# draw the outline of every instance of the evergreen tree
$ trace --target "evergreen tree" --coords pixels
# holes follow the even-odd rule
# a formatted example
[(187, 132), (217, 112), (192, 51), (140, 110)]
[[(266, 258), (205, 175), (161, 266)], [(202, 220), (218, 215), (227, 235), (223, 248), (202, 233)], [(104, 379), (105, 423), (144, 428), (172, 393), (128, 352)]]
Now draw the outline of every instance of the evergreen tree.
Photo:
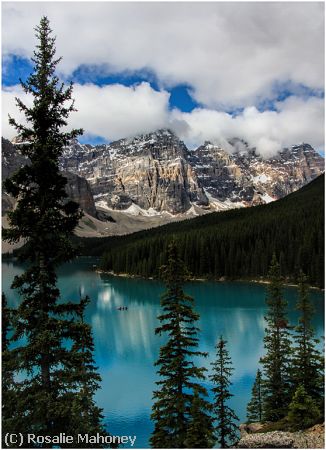
[[(75, 447), (78, 434), (84, 434), (86, 429), (90, 436), (98, 433), (102, 435), (107, 435), (106, 431), (101, 423), (103, 419), (102, 410), (96, 406), (93, 397), (99, 386), (101, 378), (97, 373), (97, 368), (94, 363), (93, 354), (94, 350), (94, 346), (91, 328), (84, 320), (85, 309), (89, 302), (89, 297), (80, 298), (77, 313), (78, 320), (75, 321), (71, 327), (71, 336), (74, 342), (72, 352), (79, 357), (79, 361), (72, 366), (71, 378), (72, 382), (75, 381), (78, 385), (78, 390), (71, 393), (71, 409), (72, 411), (71, 420), (69, 424), (70, 428), (69, 434), (75, 437), (72, 447)], [(92, 447), (92, 444), (86, 442), (78, 444), (87, 448)], [(94, 444), (94, 448), (98, 448), (98, 444)]]
[[(14, 382), (14, 371), (13, 358), (9, 346), (10, 341), (9, 334), (12, 330), (11, 319), (11, 311), (8, 307), (6, 298), (4, 294), (2, 294), (2, 331), (2, 373), (2, 408), (4, 409), (8, 407), (9, 401), (6, 400), (6, 397), (10, 395), (13, 390)], [(8, 414), (4, 414), (5, 416)]]
[(295, 389), (301, 385), (304, 387), (306, 393), (319, 403), (321, 408), (323, 404), (324, 392), (324, 378), (323, 373), (324, 369), (323, 358), (320, 351), (315, 348), (319, 341), (315, 336), (311, 322), (314, 310), (310, 300), (306, 276), (301, 271), (299, 279), (299, 295), (296, 308), (301, 313), (298, 324), (295, 328), (294, 340), (295, 344), (292, 371), (293, 382)]
[(237, 439), (237, 433), (238, 427), (236, 423), (239, 419), (233, 410), (228, 405), (228, 403), (233, 394), (231, 394), (229, 389), (231, 384), (230, 380), (233, 370), (231, 360), (226, 347), (227, 341), (223, 340), (222, 335), (216, 347), (217, 351), (217, 360), (212, 364), (213, 372), (210, 378), (214, 385), (213, 389), (214, 396), (213, 409), (216, 422), (215, 428), (217, 440), (221, 448), (227, 448), (232, 446)]
[[(90, 389), (88, 393), (91, 398), (99, 379), (94, 367), (90, 363), (85, 370), (86, 356), (78, 345), (82, 337), (87, 340), (88, 349), (93, 348), (85, 324), (80, 324), (80, 312), (84, 305), (59, 301), (59, 291), (56, 286), (56, 267), (76, 255), (70, 239), (81, 215), (77, 204), (68, 200), (65, 190), (66, 180), (59, 172), (59, 160), (64, 146), (83, 130), (61, 131), (74, 107), (72, 96), (72, 84), (67, 88), (59, 82), (54, 70), (61, 59), (55, 59), (55, 43), (47, 18), (43, 16), (36, 30), (38, 44), (34, 54), (34, 71), (26, 81), (21, 83), (25, 92), (33, 96), (33, 104), (30, 108), (16, 98), (19, 109), (25, 114), (27, 125), (20, 125), (12, 117), (9, 122), (16, 128), (23, 143), (20, 147), (22, 154), (29, 158), (29, 162), (4, 183), (5, 191), (17, 199), (17, 207), (8, 214), (10, 228), (3, 230), (3, 236), (8, 242), (16, 242), (22, 238), (26, 243), (21, 254), (22, 260), (28, 262), (28, 269), (20, 276), (15, 277), (12, 287), (19, 290), (21, 302), (14, 314), (15, 327), (12, 339), (16, 344), (16, 361), (15, 372), (19, 371), (26, 375), (17, 392), (16, 410), (31, 434), (54, 436), (71, 429), (76, 420), (75, 413), (76, 400), (86, 385)], [(83, 421), (83, 433), (94, 429), (94, 422), (100, 427), (100, 414), (88, 403), (83, 416), (91, 415), (91, 419)], [(16, 433), (25, 428), (17, 423)], [(9, 410), (4, 417), (4, 424), (10, 416)]]
[[(13, 331), (12, 320), (12, 310), (8, 307), (6, 298), (4, 294), (2, 294), (2, 342), (2, 398), (2, 426), (7, 432), (12, 433), (15, 431), (17, 424), (21, 424), (20, 418), (16, 411), (17, 396), (19, 385), (14, 379), (15, 361), (15, 350), (10, 349), (10, 335)], [(6, 443), (2, 439), (2, 446), (3, 448), (7, 447)], [(14, 448), (17, 445), (13, 445)]]
[(185, 267), (178, 254), (175, 243), (171, 243), (168, 249), (168, 260), (167, 265), (162, 267), (161, 275), (168, 289), (161, 298), (161, 305), (164, 312), (158, 318), (162, 325), (155, 330), (156, 334), (165, 334), (168, 338), (167, 343), (161, 347), (159, 359), (156, 363), (159, 368), (158, 373), (160, 380), (156, 382), (159, 388), (153, 395), (155, 402), (152, 409), (152, 418), (155, 426), (150, 440), (153, 448), (187, 448), (186, 439), (191, 440), (195, 437), (186, 434), (190, 426), (193, 431), (195, 419), (191, 414), (196, 414), (196, 420), (201, 420), (202, 424), (206, 423), (206, 428), (202, 428), (201, 443), (210, 444), (211, 428), (208, 414), (210, 407), (209, 403), (205, 400), (208, 391), (196, 380), (205, 380), (204, 367), (197, 367), (193, 361), (194, 356), (206, 356), (205, 353), (194, 350), (198, 345), (197, 333), (199, 331), (195, 324), (199, 317), (193, 310), (193, 299), (184, 293), (183, 286), (187, 275)]
[(247, 423), (256, 422), (262, 422), (263, 412), (263, 407), (262, 384), (262, 375), (260, 370), (258, 368), (255, 380), (252, 390), (252, 396), (250, 401), (247, 406)]
[(190, 421), (187, 430), (187, 435), (185, 441), (185, 446), (188, 448), (212, 448), (214, 444), (214, 433), (212, 419), (211, 415), (208, 412), (207, 402), (202, 399), (199, 395), (197, 390), (195, 390), (193, 399), (192, 404), (190, 410)]
[(265, 319), (267, 326), (265, 329), (264, 346), (266, 351), (266, 355), (260, 359), (263, 366), (264, 381), (263, 383), (264, 401), (264, 420), (269, 421), (277, 421), (286, 415), (288, 406), (290, 401), (290, 388), (289, 369), (291, 354), (289, 331), (289, 327), (286, 315), (286, 310), (287, 302), (283, 299), (279, 265), (274, 254), (269, 272), (270, 283), (267, 288), (267, 297), (266, 302), (268, 307), (268, 311)]
[(321, 418), (320, 411), (318, 407), (312, 397), (307, 394), (303, 385), (299, 385), (289, 406), (289, 411), (287, 417), (287, 421), (290, 426), (292, 430), (302, 430), (308, 428), (313, 425), (319, 422)]

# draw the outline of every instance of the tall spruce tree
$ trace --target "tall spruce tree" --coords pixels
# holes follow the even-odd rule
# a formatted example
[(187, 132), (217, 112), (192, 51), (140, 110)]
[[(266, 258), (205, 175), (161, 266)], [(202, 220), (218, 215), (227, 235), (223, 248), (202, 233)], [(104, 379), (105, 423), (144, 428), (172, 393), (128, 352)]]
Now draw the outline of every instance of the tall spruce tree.
[(213, 372), (210, 378), (214, 385), (213, 389), (214, 397), (213, 407), (214, 417), (216, 422), (215, 429), (217, 440), (221, 448), (226, 448), (231, 447), (238, 438), (237, 434), (238, 426), (236, 423), (239, 419), (233, 410), (228, 404), (229, 400), (233, 395), (229, 390), (231, 383), (230, 378), (233, 372), (232, 363), (226, 347), (227, 341), (221, 336), (219, 341), (216, 346), (217, 353), (216, 357), (216, 361), (212, 363)]
[(168, 248), (168, 260), (167, 265), (162, 267), (161, 275), (168, 289), (161, 298), (161, 305), (164, 312), (158, 318), (162, 325), (155, 330), (156, 334), (165, 334), (168, 338), (167, 343), (161, 347), (159, 358), (155, 365), (159, 366), (158, 374), (161, 378), (156, 383), (160, 388), (152, 393), (155, 401), (152, 410), (152, 419), (154, 423), (154, 429), (150, 441), (153, 448), (186, 448), (188, 439), (188, 444), (193, 443), (193, 429), (196, 420), (201, 421), (202, 425), (200, 444), (211, 446), (212, 428), (208, 413), (210, 409), (210, 405), (205, 398), (207, 394), (206, 389), (197, 381), (205, 379), (205, 368), (196, 366), (192, 358), (207, 355), (202, 352), (194, 350), (198, 345), (197, 333), (199, 329), (194, 325), (200, 316), (193, 310), (193, 299), (184, 293), (183, 286), (187, 275), (184, 263), (179, 257), (175, 243), (171, 243)]
[(263, 406), (262, 383), (262, 375), (260, 370), (258, 368), (255, 380), (252, 390), (252, 396), (250, 401), (247, 406), (247, 423), (256, 422), (262, 422), (263, 414)]
[(266, 352), (265, 356), (260, 359), (263, 367), (263, 380), (264, 403), (263, 407), (264, 413), (264, 420), (269, 421), (276, 421), (284, 417), (287, 413), (287, 408), (291, 400), (290, 379), (290, 368), (291, 352), (289, 332), (289, 326), (286, 314), (286, 308), (287, 304), (282, 295), (282, 287), (280, 275), (280, 267), (274, 254), (268, 275), (270, 282), (267, 288), (267, 295), (266, 302), (268, 307), (268, 311), (265, 320), (267, 324), (265, 330), (264, 345)]
[(301, 272), (299, 278), (299, 283), (298, 300), (296, 308), (300, 313), (298, 324), (295, 328), (294, 339), (294, 353), (292, 369), (292, 379), (295, 391), (302, 384), (307, 395), (311, 396), (319, 405), (323, 410), (324, 388), (324, 363), (322, 354), (315, 346), (320, 342), (315, 336), (314, 330), (311, 323), (314, 309), (309, 298), (309, 289), (306, 276)]
[[(67, 125), (67, 118), (74, 109), (72, 98), (72, 83), (67, 89), (54, 73), (60, 59), (55, 59), (55, 41), (47, 18), (43, 16), (36, 30), (38, 44), (34, 53), (34, 70), (26, 82), (21, 82), (24, 91), (34, 97), (31, 108), (16, 98), (18, 107), (25, 115), (27, 125), (18, 124), (12, 117), (9, 123), (16, 128), (21, 142), (20, 150), (30, 161), (4, 182), (5, 191), (17, 199), (16, 208), (8, 214), (10, 228), (3, 230), (3, 236), (8, 242), (26, 241), (21, 257), (29, 266), (21, 276), (15, 276), (12, 287), (18, 290), (22, 300), (14, 314), (15, 328), (12, 339), (16, 344), (16, 361), (15, 372), (21, 371), (25, 376), (17, 392), (16, 408), (31, 433), (53, 436), (71, 429), (76, 420), (75, 411), (76, 400), (88, 385), (90, 399), (100, 378), (79, 344), (81, 339), (86, 340), (89, 351), (92, 347), (88, 325), (79, 323), (82, 304), (59, 301), (59, 291), (56, 285), (56, 268), (62, 263), (71, 259), (75, 254), (70, 238), (82, 214), (76, 203), (67, 200), (65, 189), (66, 178), (60, 174), (58, 161), (64, 146), (73, 138), (82, 133), (82, 129), (62, 132), (61, 128)], [(97, 408), (87, 403), (83, 412), (84, 433), (94, 429), (94, 422), (103, 432)], [(16, 431), (21, 431), (19, 423)]]

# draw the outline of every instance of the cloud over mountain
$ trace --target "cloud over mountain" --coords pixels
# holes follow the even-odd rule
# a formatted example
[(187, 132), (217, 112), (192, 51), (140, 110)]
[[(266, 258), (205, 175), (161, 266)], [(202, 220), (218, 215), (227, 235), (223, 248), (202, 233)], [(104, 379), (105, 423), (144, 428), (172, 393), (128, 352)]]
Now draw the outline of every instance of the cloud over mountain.
[[(74, 95), (77, 112), (70, 114), (69, 125), (78, 128), (83, 128), (88, 135), (100, 136), (109, 141), (130, 136), (142, 132), (148, 132), (166, 126), (168, 122), (168, 105), (169, 93), (165, 91), (157, 91), (151, 88), (148, 83), (144, 82), (135, 86), (128, 87), (118, 84), (103, 86), (98, 86), (94, 84), (74, 85)], [(19, 97), (30, 106), (32, 99), (22, 91), (21, 86), (14, 86), (4, 88), (2, 95), (3, 114), (2, 119), (2, 127), (4, 136), (11, 138), (17, 133), (8, 123), (8, 114), (24, 122), (24, 118), (15, 106), (15, 97)]]
[[(290, 97), (276, 104), (276, 110), (259, 112), (256, 107), (245, 108), (242, 113), (235, 116), (226, 112), (203, 108), (196, 108), (188, 114), (177, 109), (170, 110), (168, 105), (169, 95), (167, 91), (156, 91), (147, 83), (142, 83), (136, 86), (128, 87), (116, 84), (100, 87), (93, 84), (75, 85), (74, 94), (78, 111), (72, 114), (69, 122), (69, 126), (82, 127), (88, 135), (99, 136), (109, 141), (165, 127), (171, 128), (191, 147), (195, 147), (207, 140), (217, 143), (232, 151), (227, 141), (235, 137), (240, 137), (245, 140), (252, 146), (256, 146), (261, 154), (268, 157), (280, 150), (282, 147), (307, 141), (317, 149), (323, 148), (324, 130), (324, 104), (323, 99), (313, 97), (305, 99), (297, 97)], [(7, 113), (21, 121), (25, 120), (15, 107), (14, 97), (19, 96), (29, 105), (31, 100), (18, 85), (4, 90), (2, 94), (2, 104), (3, 108), (2, 123), (3, 135), (11, 139), (15, 134), (15, 130), (8, 125)]]
[(260, 111), (255, 107), (247, 107), (239, 114), (234, 116), (224, 112), (208, 109), (196, 109), (189, 113), (183, 113), (177, 110), (172, 111), (172, 117), (177, 120), (180, 128), (179, 134), (192, 147), (202, 143), (205, 139), (222, 145), (232, 151), (227, 141), (235, 137), (240, 137), (248, 142), (250, 146), (255, 146), (262, 155), (268, 157), (274, 154), (283, 147), (307, 141), (316, 148), (322, 148), (324, 137), (324, 104), (323, 99), (313, 97), (306, 99), (292, 96), (281, 102), (277, 102), (275, 110)]
[(322, 89), (324, 81), (323, 64), (324, 47), (323, 30), (324, 23), (323, 4), (316, 2), (290, 2), (250, 3), (246, 2), (178, 3), (70, 2), (63, 3), (49, 2), (21, 3), (9, 2), (3, 4), (3, 55), (15, 54), (30, 57), (35, 44), (33, 29), (42, 14), (48, 15), (57, 36), (57, 51), (63, 58), (60, 69), (68, 76), (81, 65), (97, 65), (99, 70), (109, 72), (132, 71), (146, 69), (152, 70), (163, 87), (186, 83), (192, 87), (194, 98), (207, 107), (236, 106), (247, 106), (255, 104), (263, 98), (275, 98), (281, 85), (290, 81), (296, 85), (303, 85), (313, 89)]
[[(184, 3), (76, 2), (8, 2), (3, 4), (3, 71), (9, 70), (14, 57), (30, 58), (36, 42), (33, 29), (43, 14), (47, 14), (57, 37), (57, 54), (64, 56), (59, 66), (63, 78), (77, 77), (74, 92), (78, 112), (71, 115), (70, 125), (83, 128), (90, 137), (99, 136), (108, 141), (169, 126), (192, 147), (208, 139), (227, 146), (228, 139), (238, 136), (257, 148), (264, 155), (270, 155), (282, 147), (307, 141), (317, 148), (324, 149), (324, 37), (324, 4), (316, 2), (188, 2)], [(20, 114), (14, 106), (14, 95), (26, 98), (17, 85), (3, 87), (3, 135), (10, 138), (16, 133), (8, 127), (7, 112), (19, 118)], [(196, 107), (189, 112), (171, 103), (171, 88), (181, 85), (187, 86)], [(82, 72), (81, 68), (99, 78), (116, 74), (121, 76), (113, 82), (86, 82), (75, 75)], [(148, 74), (139, 81), (126, 85), (121, 74)]]

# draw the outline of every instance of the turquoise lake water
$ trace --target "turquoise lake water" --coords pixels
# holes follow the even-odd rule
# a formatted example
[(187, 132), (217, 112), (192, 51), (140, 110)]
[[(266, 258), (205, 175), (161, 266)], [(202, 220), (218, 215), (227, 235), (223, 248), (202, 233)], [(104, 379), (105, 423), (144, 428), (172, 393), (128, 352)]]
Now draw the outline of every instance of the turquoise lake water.
[[(160, 296), (164, 291), (164, 286), (158, 281), (122, 278), (96, 273), (93, 269), (94, 260), (89, 258), (82, 258), (66, 265), (59, 270), (59, 286), (63, 298), (75, 301), (79, 299), (79, 290), (92, 299), (87, 310), (87, 320), (92, 326), (95, 345), (95, 357), (102, 379), (102, 385), (96, 396), (97, 402), (103, 409), (110, 434), (137, 436), (134, 448), (149, 448), (148, 440), (153, 427), (150, 418), (153, 392), (157, 378), (154, 363), (158, 357), (160, 345), (164, 342), (164, 338), (155, 336), (154, 330), (158, 325), (157, 317), (160, 312)], [(245, 421), (246, 405), (250, 397), (251, 389), (258, 366), (259, 357), (263, 355), (264, 315), (266, 311), (265, 302), (265, 286), (241, 282), (190, 282), (185, 287), (185, 291), (195, 298), (196, 311), (200, 314), (200, 350), (210, 353), (207, 359), (201, 359), (201, 364), (209, 369), (215, 353), (214, 347), (221, 333), (227, 341), (234, 368), (232, 391), (234, 395), (231, 404), (241, 421)], [(11, 306), (17, 306), (19, 299), (18, 294), (9, 288), (14, 276), (23, 272), (22, 266), (12, 262), (4, 262), (2, 268), (3, 289)], [(313, 321), (317, 336), (324, 336), (324, 300), (323, 293), (312, 290), (310, 294), (316, 311)], [(289, 303), (289, 316), (291, 324), (295, 324), (298, 316), (294, 310), (297, 294), (296, 288), (285, 288), (284, 294)], [(128, 311), (118, 311), (118, 306), (128, 306)], [(205, 385), (210, 389), (210, 382)]]

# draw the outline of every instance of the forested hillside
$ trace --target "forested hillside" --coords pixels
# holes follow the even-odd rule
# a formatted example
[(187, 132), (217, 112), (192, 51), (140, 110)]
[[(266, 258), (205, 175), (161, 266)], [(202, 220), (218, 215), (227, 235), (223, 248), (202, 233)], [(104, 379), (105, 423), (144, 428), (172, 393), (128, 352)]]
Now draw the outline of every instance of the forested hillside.
[(128, 273), (144, 276), (157, 276), (159, 267), (163, 264), (168, 243), (174, 239), (192, 275), (199, 277), (230, 278), (265, 277), (274, 251), (280, 260), (282, 275), (294, 280), (300, 267), (308, 275), (310, 283), (319, 287), (323, 286), (324, 270), (323, 266), (324, 254), (323, 232), (324, 228), (324, 174), (300, 190), (276, 202), (251, 208), (215, 213), (126, 236), (100, 239), (83, 239), (83, 253), (91, 255), (103, 254), (102, 269), (111, 270), (117, 273)]

